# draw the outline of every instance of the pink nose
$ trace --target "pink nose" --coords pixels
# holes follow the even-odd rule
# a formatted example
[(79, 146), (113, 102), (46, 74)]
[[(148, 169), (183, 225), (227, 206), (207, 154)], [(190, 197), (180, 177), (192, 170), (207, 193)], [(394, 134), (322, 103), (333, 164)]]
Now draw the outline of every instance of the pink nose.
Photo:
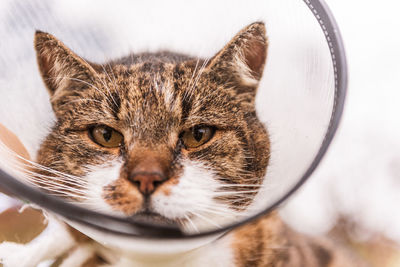
[(138, 186), (140, 192), (145, 195), (148, 195), (155, 191), (156, 187), (160, 185), (167, 179), (168, 175), (167, 176), (168, 169), (166, 163), (163, 164), (163, 160), (152, 154), (149, 155), (145, 155), (140, 158), (135, 160), (130, 170), (128, 179), (134, 184)]
[(139, 191), (145, 195), (148, 195), (152, 193), (156, 188), (159, 185), (165, 180), (165, 176), (158, 172), (132, 172), (129, 178), (129, 180), (133, 182), (134, 183), (138, 184), (139, 187)]

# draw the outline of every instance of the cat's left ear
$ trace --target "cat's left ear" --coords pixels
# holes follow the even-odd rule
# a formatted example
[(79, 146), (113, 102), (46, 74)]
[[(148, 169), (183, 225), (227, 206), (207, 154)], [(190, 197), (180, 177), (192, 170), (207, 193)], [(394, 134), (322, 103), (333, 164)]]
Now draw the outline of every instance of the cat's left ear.
[(265, 26), (263, 22), (256, 22), (244, 28), (220, 51), (212, 58), (208, 65), (208, 68), (218, 75), (223, 82), (234, 83), (238, 83), (243, 86), (247, 87), (256, 89), (262, 76), (267, 55), (267, 51), (268, 45)]
[(72, 80), (76, 80), (74, 81), (80, 80), (88, 83), (96, 73), (92, 65), (91, 65), (73, 52), (60, 41), (52, 35), (41, 31), (36, 31), (34, 39), (34, 45), (36, 52), (38, 65), (44, 82), (52, 99), (56, 98), (55, 95), (62, 95), (64, 90)]

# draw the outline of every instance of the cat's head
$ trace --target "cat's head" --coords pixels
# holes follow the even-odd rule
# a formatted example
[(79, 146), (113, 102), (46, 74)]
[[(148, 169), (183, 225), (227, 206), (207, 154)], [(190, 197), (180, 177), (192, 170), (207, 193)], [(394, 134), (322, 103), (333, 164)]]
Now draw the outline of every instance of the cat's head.
[(267, 51), (267, 42), (264, 23), (257, 22), (248, 26), (238, 33), (227, 45), (212, 58), (205, 60), (167, 52), (138, 54), (104, 64), (91, 63), (78, 56), (50, 34), (37, 32), (35, 36), (35, 46), (40, 72), (50, 95), (51, 103), (56, 116), (56, 123), (41, 145), (36, 161), (44, 167), (38, 168), (37, 184), (53, 194), (60, 195), (95, 210), (145, 218), (151, 221), (175, 221), (189, 231), (214, 227), (241, 214), (252, 201), (261, 186), (265, 176), (269, 158), (269, 138), (266, 130), (257, 117), (255, 107), (256, 91), (263, 72)]

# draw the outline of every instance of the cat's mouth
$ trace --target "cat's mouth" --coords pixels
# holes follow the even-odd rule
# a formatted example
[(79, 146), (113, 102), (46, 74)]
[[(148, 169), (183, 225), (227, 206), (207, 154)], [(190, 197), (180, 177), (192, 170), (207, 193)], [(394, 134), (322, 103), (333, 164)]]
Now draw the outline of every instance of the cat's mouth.
[(138, 221), (143, 223), (156, 224), (170, 226), (177, 226), (177, 222), (173, 220), (167, 218), (157, 213), (146, 211), (142, 212), (140, 212), (133, 215), (132, 218)]

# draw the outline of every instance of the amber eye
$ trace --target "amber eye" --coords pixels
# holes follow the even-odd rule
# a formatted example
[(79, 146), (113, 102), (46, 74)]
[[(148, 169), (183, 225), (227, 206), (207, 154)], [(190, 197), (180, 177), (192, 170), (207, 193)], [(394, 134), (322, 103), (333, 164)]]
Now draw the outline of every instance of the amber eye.
[(196, 126), (189, 129), (188, 129), (181, 133), (181, 138), (186, 148), (196, 148), (206, 143), (211, 140), (211, 139), (214, 135), (215, 131), (215, 127), (205, 126)]
[(93, 141), (100, 145), (104, 147), (110, 148), (114, 148), (119, 146), (122, 144), (123, 138), (122, 134), (115, 130), (107, 126), (103, 125), (99, 125), (94, 127), (90, 129), (90, 135)]

